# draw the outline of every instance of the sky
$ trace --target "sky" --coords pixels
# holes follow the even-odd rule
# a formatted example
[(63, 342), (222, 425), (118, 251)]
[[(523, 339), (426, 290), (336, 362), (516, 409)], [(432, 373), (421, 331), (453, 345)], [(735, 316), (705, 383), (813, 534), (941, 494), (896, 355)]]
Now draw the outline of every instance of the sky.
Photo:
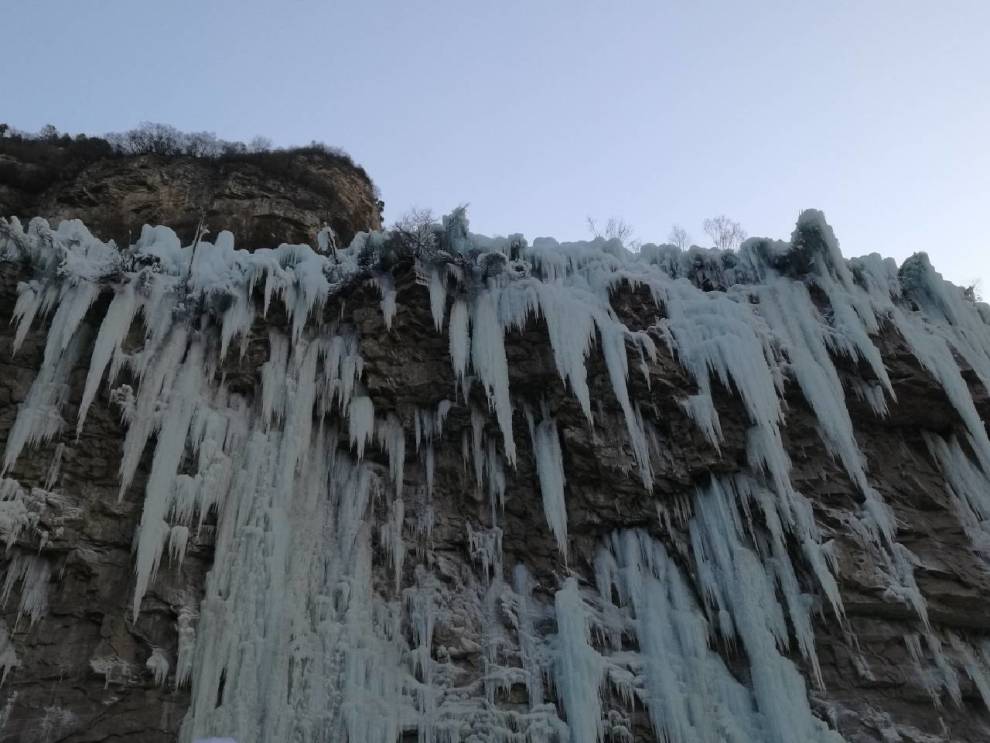
[(663, 242), (676, 222), (703, 245), (702, 220), (723, 213), (741, 222), (749, 234), (787, 239), (802, 208), (823, 209), (847, 257), (875, 252), (900, 260), (924, 250), (947, 279), (966, 285), (981, 280), (983, 295), (990, 295), (990, 231), (982, 228), (990, 212), (990, 3), (986, 0), (785, 0), (647, 2), (643, 0), (429, 0), (340, 2), (232, 0), (2, 0), (5, 34), (0, 72), (0, 120), (32, 132), (49, 123), (69, 133), (123, 131), (147, 120), (245, 141), (262, 134), (278, 145), (305, 144), (315, 139), (346, 149), (380, 186), (389, 223), (415, 205), (442, 214), (466, 202), (473, 232), (580, 239), (588, 236), (587, 219), (622, 218), (642, 242)]

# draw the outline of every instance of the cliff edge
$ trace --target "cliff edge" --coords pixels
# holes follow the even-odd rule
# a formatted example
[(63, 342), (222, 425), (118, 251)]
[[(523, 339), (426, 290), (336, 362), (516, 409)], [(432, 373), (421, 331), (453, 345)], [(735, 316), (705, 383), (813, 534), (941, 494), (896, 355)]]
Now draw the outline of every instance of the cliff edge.
[(39, 215), (56, 224), (63, 219), (82, 219), (96, 236), (125, 247), (137, 239), (143, 224), (168, 224), (183, 241), (192, 242), (201, 218), (214, 235), (225, 229), (237, 234), (238, 246), (249, 250), (286, 243), (315, 243), (316, 233), (326, 224), (333, 228), (341, 245), (347, 245), (357, 232), (381, 228), (381, 204), (377, 190), (367, 173), (344, 154), (321, 145), (254, 152), (234, 146), (201, 156), (186, 154), (190, 148), (153, 147), (124, 148), (102, 138), (32, 137), (10, 135), (0, 138), (0, 216), (27, 219)]

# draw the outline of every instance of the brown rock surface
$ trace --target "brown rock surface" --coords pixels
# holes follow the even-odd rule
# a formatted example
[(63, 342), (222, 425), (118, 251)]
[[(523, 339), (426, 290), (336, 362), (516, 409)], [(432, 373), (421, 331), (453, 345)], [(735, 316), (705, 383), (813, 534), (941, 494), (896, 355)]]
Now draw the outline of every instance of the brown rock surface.
[(368, 175), (347, 157), (313, 148), (208, 158), (154, 155), (77, 155), (71, 143), (0, 140), (0, 216), (26, 219), (43, 215), (55, 225), (62, 219), (81, 218), (96, 236), (125, 247), (137, 239), (143, 224), (172, 226), (185, 245), (192, 242), (201, 216), (214, 235), (223, 229), (233, 231), (241, 248), (273, 247), (283, 242), (314, 244), (317, 231), (328, 223), (345, 246), (356, 232), (381, 227), (381, 206), (377, 192)]

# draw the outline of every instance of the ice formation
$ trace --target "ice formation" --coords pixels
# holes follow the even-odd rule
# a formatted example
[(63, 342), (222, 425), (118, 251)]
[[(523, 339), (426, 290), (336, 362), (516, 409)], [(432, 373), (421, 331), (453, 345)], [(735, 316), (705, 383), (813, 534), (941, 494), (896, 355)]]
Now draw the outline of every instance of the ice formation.
[[(32, 327), (48, 323), (43, 360), (9, 435), (2, 465), (5, 476), (27, 449), (71, 430), (79, 437), (102, 388), (118, 406), (128, 427), (120, 467), (120, 497), (127, 497), (147, 446), (153, 449), (135, 546), (133, 612), (137, 618), (164, 558), (179, 563), (211, 513), (216, 520), (214, 564), (202, 596), (179, 612), (176, 662), (155, 648), (145, 669), (158, 685), (192, 686), (181, 740), (391, 742), (413, 733), (421, 743), (632, 740), (633, 709), (642, 710), (657, 738), (675, 743), (841, 740), (811, 708), (808, 685), (823, 685), (813, 632), (815, 613), (828, 614), (847, 632), (835, 562), (808, 500), (794, 484), (784, 438), (786, 385), (795, 385), (817, 421), (820, 438), (844, 469), (862, 501), (848, 529), (886, 567), (887, 593), (915, 611), (922, 629), (904, 641), (933, 698), (959, 699), (959, 675), (966, 674), (990, 702), (990, 649), (933, 633), (892, 513), (873, 482), (846, 403), (851, 392), (882, 418), (895, 394), (877, 340), (891, 327), (945, 392), (960, 421), (951, 436), (928, 432), (925, 439), (974, 551), (990, 560), (990, 442), (963, 375), (963, 363), (990, 393), (990, 309), (968, 301), (919, 255), (898, 267), (875, 256), (846, 261), (821, 213), (805, 211), (789, 243), (750, 239), (733, 255), (648, 245), (635, 255), (613, 240), (571, 244), (473, 235), (460, 209), (434, 228), (441, 250), (415, 257), (436, 331), (445, 332), (455, 382), (450, 397), (413, 410), (395, 410), (365, 379), (360, 336), (326, 308), (341, 289), (364, 283), (379, 291), (385, 329), (398, 334), (400, 285), (378, 263), (390, 236), (359, 234), (350, 247), (284, 245), (252, 253), (236, 250), (230, 233), (187, 247), (166, 227), (147, 227), (126, 251), (96, 240), (80, 222), (0, 222), (0, 258), (28, 266), (31, 275), (17, 289), (15, 353)], [(506, 338), (542, 322), (560, 384), (593, 431), (605, 405), (589, 382), (589, 358), (596, 355), (627, 438), (617, 443), (663, 517), (662, 524), (602, 535), (592, 578), (569, 568), (567, 445), (545, 395), (525, 397), (514, 388)], [(674, 507), (655, 488), (656, 441), (630, 374), (643, 373), (645, 384), (664, 345), (697, 388), (676, 401), (714, 448), (724, 442), (717, 395), (737, 396), (748, 418), (746, 461), (735, 474), (710, 475), (690, 501)], [(461, 607), (442, 591), (430, 545), (437, 450), (460, 445), (467, 475), (487, 498), (488, 522), (469, 526), (464, 541), (478, 572)], [(561, 575), (534, 577), (524, 564), (505, 562), (503, 509), (524, 457), (532, 464), (548, 531), (563, 563)], [(0, 602), (19, 595), (18, 613), (35, 621), (45, 613), (52, 566), (43, 555), (10, 553)], [(466, 684), (454, 662), (433, 645), (438, 617), (480, 616), (482, 680)], [(256, 396), (231, 391), (222, 372), (225, 356), (245, 352), (253, 324), (280, 302), (286, 325), (270, 328)], [(9, 548), (34, 523), (31, 489), (6, 476), (0, 481), (0, 536)], [(69, 373), (80, 362), (88, 367), (75, 420), (66, 421)], [(636, 323), (611, 303), (620, 284), (641, 291)], [(0, 627), (0, 667), (5, 678), (18, 660)], [(836, 364), (837, 356), (858, 363), (862, 378), (849, 382)], [(677, 555), (657, 537), (662, 530), (682, 530)], [(529, 447), (513, 425), (516, 413), (526, 417)], [(445, 423), (454, 410), (465, 423), (453, 431)], [(85, 321), (99, 301), (106, 301), (97, 322)], [(511, 706), (503, 700), (515, 688), (523, 693)], [(383, 562), (390, 580), (374, 579)], [(44, 492), (57, 483), (58, 461)]]

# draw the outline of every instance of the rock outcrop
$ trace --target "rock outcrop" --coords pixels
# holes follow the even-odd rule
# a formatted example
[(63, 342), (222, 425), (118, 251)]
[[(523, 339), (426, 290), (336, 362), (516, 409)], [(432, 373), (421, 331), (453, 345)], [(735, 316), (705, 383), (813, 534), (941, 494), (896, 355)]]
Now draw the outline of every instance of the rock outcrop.
[[(923, 285), (908, 284), (869, 334), (841, 302), (864, 299), (874, 264), (853, 262), (848, 285), (827, 244), (802, 253), (793, 278), (785, 273), (787, 243), (770, 244), (776, 266), (717, 255), (644, 251), (640, 259), (690, 279), (649, 286), (619, 246), (601, 243), (558, 249), (470, 237), (457, 215), (436, 231), (436, 251), (411, 255), (395, 237), (373, 236), (323, 268), (328, 292), (306, 308), (302, 281), (267, 290), (263, 276), (238, 263), (251, 285), (221, 302), (209, 287), (158, 314), (150, 303), (109, 349), (106, 320), (122, 293), (159, 280), (132, 267), (104, 272), (76, 327), (63, 316), (0, 326), (0, 440), (7, 444), (0, 536), (7, 541), (0, 730), (1, 741), (168, 741), (202, 735), (236, 735), (242, 741), (488, 740), (657, 741), (774, 740), (808, 708), (815, 740), (932, 742), (988, 740), (990, 575), (979, 497), (990, 499), (976, 424), (949, 382), (954, 364), (985, 436), (990, 407), (986, 380), (956, 345), (944, 359), (908, 322), (933, 323), (932, 344), (958, 342), (990, 350), (988, 315), (954, 341), (953, 305), (927, 311)], [(778, 471), (754, 441), (777, 425), (758, 416), (761, 401), (730, 360), (720, 373), (713, 349), (742, 354), (745, 335), (728, 312), (725, 337), (705, 334), (707, 313), (736, 291), (744, 298), (734, 314), (754, 312), (767, 332), (755, 358), (785, 413), (778, 429), (788, 466)], [(7, 262), (0, 263), (0, 316), (21, 318), (56, 273), (23, 247), (17, 262), (10, 230)], [(536, 273), (548, 287), (576, 275), (592, 297), (600, 265), (608, 266), (610, 316), (551, 310), (554, 294), (539, 294), (534, 312), (513, 305)], [(862, 462), (843, 459), (843, 433), (819, 402), (833, 372)], [(100, 346), (117, 379), (100, 387), (77, 436), (88, 379)], [(62, 386), (44, 407), (31, 397), (42, 369), (64, 360)], [(807, 297), (816, 313), (775, 318), (773, 304), (792, 289)], [(154, 443), (135, 449), (126, 442), (144, 412), (154, 418)], [(163, 460), (172, 456), (168, 507), (153, 503)], [(162, 565), (140, 596), (141, 562), (157, 547)], [(25, 409), (48, 416), (18, 451)], [(811, 218), (791, 242), (803, 250), (824, 228)], [(506, 420), (497, 369), (502, 342), (510, 406)], [(156, 366), (179, 331), (186, 333), (171, 365)], [(165, 530), (149, 542), (146, 517), (155, 507)], [(122, 460), (137, 451), (133, 477), (121, 492)], [(818, 332), (829, 338), (829, 356), (812, 357)], [(274, 486), (265, 492), (263, 457), (272, 457)], [(176, 453), (168, 425), (186, 417)], [(766, 696), (775, 682), (796, 698)], [(586, 396), (573, 372), (586, 368)], [(48, 304), (73, 302), (73, 288)], [(802, 646), (803, 621), (814, 633)]]
[(365, 171), (345, 156), (316, 147), (211, 157), (171, 156), (152, 154), (123, 155), (91, 145), (102, 140), (87, 140), (88, 148), (69, 140), (13, 140), (0, 138), (0, 214), (25, 219), (41, 215), (55, 224), (65, 218), (81, 218), (95, 235), (125, 247), (136, 240), (144, 224), (168, 224), (184, 241), (192, 242), (201, 219), (214, 235), (228, 229), (238, 236), (238, 246), (250, 250), (286, 243), (315, 243), (317, 232), (326, 224), (333, 228), (341, 245), (347, 245), (357, 232), (381, 228), (381, 204), (375, 187)]

